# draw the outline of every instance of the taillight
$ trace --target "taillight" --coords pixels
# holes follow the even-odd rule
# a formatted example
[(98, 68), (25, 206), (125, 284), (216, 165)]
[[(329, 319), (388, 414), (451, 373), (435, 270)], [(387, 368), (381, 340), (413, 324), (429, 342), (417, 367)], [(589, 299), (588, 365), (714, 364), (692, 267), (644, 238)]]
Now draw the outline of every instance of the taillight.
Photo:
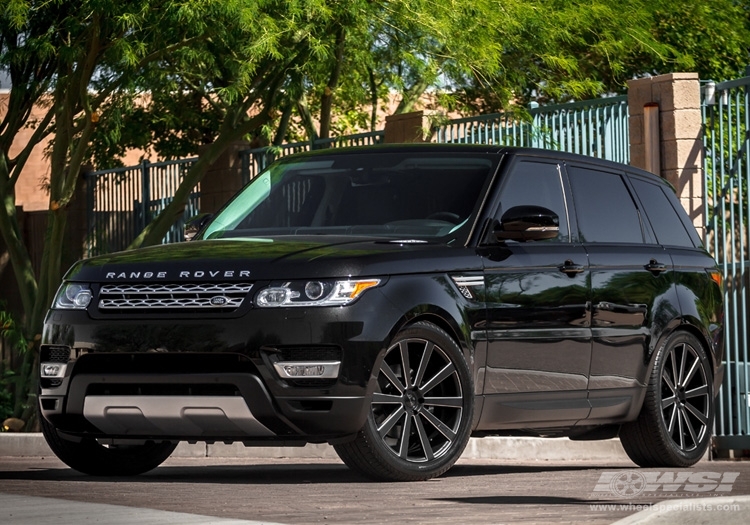
[(719, 287), (719, 288), (723, 290), (723, 282), (724, 278), (722, 273), (717, 269), (706, 269), (709, 276)]

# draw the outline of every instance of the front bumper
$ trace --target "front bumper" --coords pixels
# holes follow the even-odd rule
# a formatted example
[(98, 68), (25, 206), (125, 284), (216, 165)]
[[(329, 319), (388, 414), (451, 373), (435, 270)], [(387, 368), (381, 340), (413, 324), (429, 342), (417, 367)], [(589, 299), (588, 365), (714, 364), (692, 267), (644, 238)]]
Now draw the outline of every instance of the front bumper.
[[(246, 442), (289, 441), (322, 442), (345, 438), (361, 430), (367, 416), (369, 398), (374, 388), (374, 370), (400, 318), (399, 313), (378, 290), (372, 290), (362, 299), (347, 307), (321, 308), (251, 309), (240, 316), (208, 318), (204, 315), (180, 319), (168, 318), (94, 319), (85, 311), (51, 310), (46, 321), (41, 351), (42, 363), (61, 362), (66, 365), (61, 378), (41, 378), (41, 414), (60, 431), (71, 435), (115, 439), (162, 439), (197, 441), (242, 441)], [(290, 377), (284, 370), (292, 370), (283, 364), (323, 370), (323, 376)]]

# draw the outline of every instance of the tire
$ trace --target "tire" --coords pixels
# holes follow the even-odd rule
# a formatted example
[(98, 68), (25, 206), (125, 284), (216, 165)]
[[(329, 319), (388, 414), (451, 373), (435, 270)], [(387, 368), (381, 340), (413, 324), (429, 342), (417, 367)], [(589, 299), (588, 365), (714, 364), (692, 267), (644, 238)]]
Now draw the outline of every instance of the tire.
[(713, 380), (710, 363), (700, 341), (694, 336), (686, 332), (676, 332), (670, 335), (658, 351), (650, 378), (643, 406), (637, 420), (622, 426), (620, 433), (621, 442), (628, 456), (641, 467), (689, 467), (701, 459), (709, 446), (714, 416)]
[(150, 442), (142, 445), (114, 446), (107, 447), (100, 444), (93, 438), (84, 438), (79, 442), (68, 440), (61, 437), (56, 430), (44, 417), (40, 417), (42, 433), (51, 449), (59, 459), (73, 469), (85, 474), (96, 476), (131, 476), (140, 474), (154, 469), (166, 460), (178, 445), (170, 442)]
[(352, 442), (335, 445), (335, 450), (346, 465), (365, 476), (378, 481), (418, 481), (431, 479), (445, 473), (461, 455), (470, 437), (473, 412), (473, 390), (471, 374), (460, 348), (445, 331), (428, 322), (417, 322), (398, 333), (387, 350), (377, 376), (377, 387), (374, 393), (365, 425)]

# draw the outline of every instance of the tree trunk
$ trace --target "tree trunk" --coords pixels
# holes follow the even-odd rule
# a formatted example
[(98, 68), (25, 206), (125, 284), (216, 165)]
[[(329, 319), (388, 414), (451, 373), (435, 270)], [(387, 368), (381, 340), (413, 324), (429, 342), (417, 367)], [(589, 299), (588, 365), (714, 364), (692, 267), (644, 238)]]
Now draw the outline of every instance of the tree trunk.
[(407, 113), (413, 110), (417, 102), (429, 85), (423, 78), (411, 86), (403, 93), (403, 97), (394, 113), (397, 114)]
[(378, 87), (375, 76), (373, 68), (368, 68), (369, 83), (370, 91), (371, 114), (370, 115), (370, 131), (375, 131), (377, 126), (378, 106), (379, 98), (377, 89)]
[(345, 32), (343, 27), (339, 27), (336, 34), (336, 40), (334, 57), (334, 61), (328, 82), (321, 97), (320, 138), (329, 138), (330, 134), (331, 118), (333, 95), (339, 80), (344, 51), (345, 39)]
[(301, 119), (310, 141), (314, 141), (319, 138), (315, 126), (315, 124), (310, 113), (304, 93), (297, 102), (297, 111)]
[(291, 102), (284, 107), (280, 121), (276, 131), (276, 133), (272, 143), (275, 146), (281, 146), (284, 142), (291, 118), (293, 109), (293, 103)]

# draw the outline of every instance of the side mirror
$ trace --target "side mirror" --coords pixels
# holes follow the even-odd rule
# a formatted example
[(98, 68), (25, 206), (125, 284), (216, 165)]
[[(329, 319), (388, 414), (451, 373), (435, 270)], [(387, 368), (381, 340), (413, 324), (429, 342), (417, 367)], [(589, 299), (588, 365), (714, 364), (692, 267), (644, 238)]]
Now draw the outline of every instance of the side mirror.
[(559, 235), (559, 217), (549, 209), (539, 206), (523, 205), (514, 207), (505, 212), (493, 233), (497, 241), (510, 240), (522, 241), (552, 239)]
[(184, 241), (190, 241), (197, 235), (213, 216), (213, 214), (207, 213), (201, 213), (187, 220), (184, 226)]

